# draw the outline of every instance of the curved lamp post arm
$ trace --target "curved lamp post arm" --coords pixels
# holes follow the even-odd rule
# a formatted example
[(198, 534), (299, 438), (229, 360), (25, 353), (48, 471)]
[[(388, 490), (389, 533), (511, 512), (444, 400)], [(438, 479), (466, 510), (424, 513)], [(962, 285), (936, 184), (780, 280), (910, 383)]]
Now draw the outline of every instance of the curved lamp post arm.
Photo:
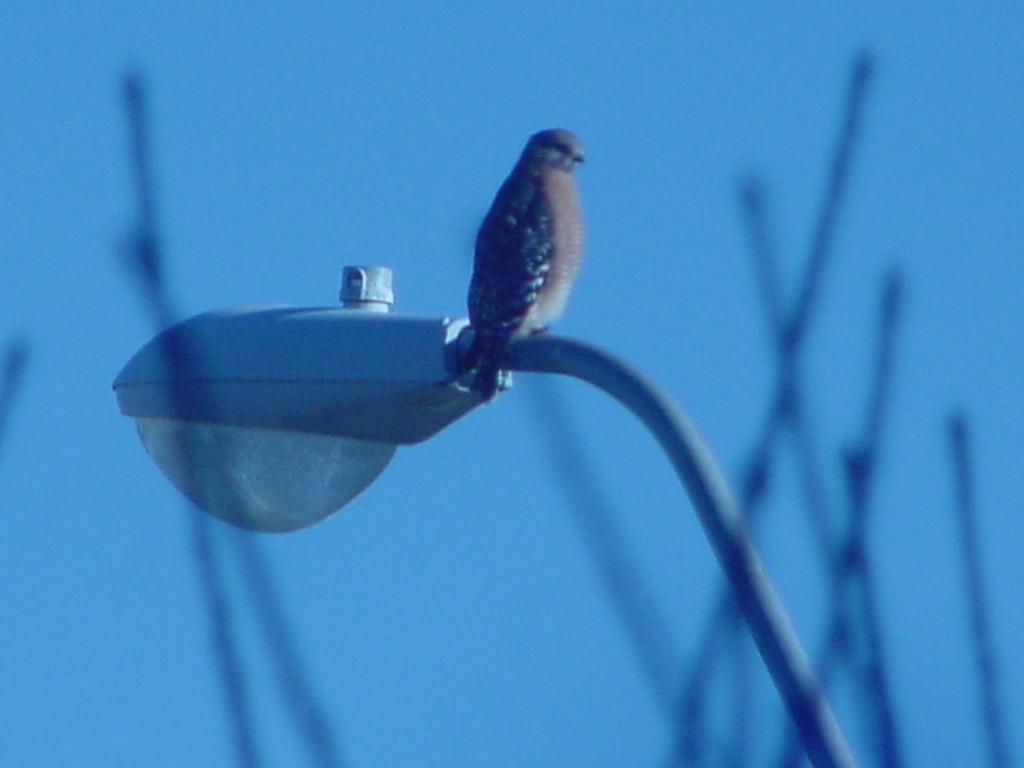
[(595, 346), (546, 333), (509, 344), (501, 365), (513, 370), (564, 374), (589, 382), (621, 402), (647, 426), (669, 458), (683, 484), (722, 568), (726, 572), (741, 610), (762, 657), (794, 721), (807, 754), (815, 766), (854, 768), (854, 761), (799, 641), (754, 549), (739, 510), (722, 475), (695, 427), (660, 387), (631, 366)]

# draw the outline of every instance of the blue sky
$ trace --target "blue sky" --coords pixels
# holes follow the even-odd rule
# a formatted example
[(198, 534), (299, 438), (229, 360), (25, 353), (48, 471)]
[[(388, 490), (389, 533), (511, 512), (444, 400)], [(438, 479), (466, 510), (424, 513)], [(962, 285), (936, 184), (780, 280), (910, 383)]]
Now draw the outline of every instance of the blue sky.
[[(770, 398), (774, 371), (735, 195), (738, 181), (753, 172), (763, 183), (791, 298), (811, 234), (852, 56), (867, 47), (878, 60), (849, 190), (805, 363), (808, 406), (835, 500), (841, 498), (838, 451), (859, 435), (881, 279), (895, 265), (907, 281), (892, 406), (873, 509), (872, 544), (905, 749), (913, 765), (981, 764), (982, 755), (943, 422), (955, 406), (971, 417), (985, 560), (1009, 723), (1024, 721), (1023, 515), (1024, 379), (1024, 61), (1019, 52), (1024, 9), (1017, 3), (891, 5), (595, 3), (587, 11), (567, 4), (218, 3), (8, 3), (0, 13), (0, 180), (0, 339), (26, 338), (30, 361), (0, 456), (0, 751), (5, 765), (225, 765), (232, 758), (181, 501), (149, 461), (109, 390), (113, 376), (153, 331), (116, 255), (134, 213), (118, 84), (126, 65), (140, 66), (150, 82), (161, 219), (175, 299), (185, 314), (238, 304), (332, 305), (345, 263), (384, 263), (394, 268), (399, 312), (431, 316), (463, 314), (474, 229), (530, 132), (555, 125), (575, 129), (589, 149), (579, 180), (588, 227), (587, 259), (560, 332), (602, 344), (660, 380), (693, 417), (733, 478)], [(543, 448), (540, 410), (555, 384), (518, 376), (516, 389), (422, 445), (400, 450), (387, 473), (341, 514), (300, 534), (261, 538), (318, 695), (332, 719), (349, 765), (656, 765), (673, 737), (607, 600)], [(619, 520), (623, 538), (667, 619), (671, 664), (685, 665), (719, 577), (705, 540), (656, 446), (615, 404), (575, 383), (558, 382)], [(814, 648), (826, 597), (798, 508), (792, 461), (782, 460), (761, 537), (766, 561), (805, 641)], [(267, 655), (242, 600), (244, 647), (268, 764), (298, 764), (303, 753), (277, 695)], [(780, 710), (758, 671), (758, 745), (774, 745)], [(837, 703), (860, 755), (855, 706)]]

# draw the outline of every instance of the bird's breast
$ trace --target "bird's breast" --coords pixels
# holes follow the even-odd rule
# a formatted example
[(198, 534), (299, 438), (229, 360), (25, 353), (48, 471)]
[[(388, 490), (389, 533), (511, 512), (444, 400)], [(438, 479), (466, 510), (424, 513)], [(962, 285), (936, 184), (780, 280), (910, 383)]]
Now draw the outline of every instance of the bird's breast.
[(561, 315), (567, 302), (571, 287), (582, 258), (584, 232), (575, 182), (570, 172), (552, 170), (545, 174), (542, 180), (542, 190), (547, 202), (550, 226), (551, 250), (549, 269), (537, 300), (518, 330), (519, 334), (525, 335), (548, 325)]

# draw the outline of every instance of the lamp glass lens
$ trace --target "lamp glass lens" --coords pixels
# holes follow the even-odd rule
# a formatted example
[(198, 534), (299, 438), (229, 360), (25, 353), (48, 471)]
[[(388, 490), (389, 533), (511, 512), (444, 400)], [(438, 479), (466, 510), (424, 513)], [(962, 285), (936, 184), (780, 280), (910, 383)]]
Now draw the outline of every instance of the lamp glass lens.
[(163, 473), (183, 493), (204, 510), (238, 527), (265, 532), (286, 532), (306, 527), (339, 510), (369, 485), (388, 464), (397, 447), (390, 444), (315, 434), (147, 418), (136, 419), (141, 441)]

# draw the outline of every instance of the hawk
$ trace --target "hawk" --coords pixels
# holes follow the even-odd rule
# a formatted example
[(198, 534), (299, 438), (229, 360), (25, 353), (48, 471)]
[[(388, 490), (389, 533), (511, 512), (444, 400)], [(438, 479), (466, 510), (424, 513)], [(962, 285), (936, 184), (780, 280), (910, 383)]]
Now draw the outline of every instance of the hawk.
[(564, 129), (543, 130), (531, 136), (517, 163), (497, 193), (476, 237), (474, 267), (468, 295), (469, 318), (476, 335), (467, 362), (476, 370), (472, 386), (487, 401), (498, 392), (499, 356), (509, 341), (539, 332), (562, 314), (582, 256), (583, 228), (573, 171), (584, 158), (584, 147), (576, 135)]

